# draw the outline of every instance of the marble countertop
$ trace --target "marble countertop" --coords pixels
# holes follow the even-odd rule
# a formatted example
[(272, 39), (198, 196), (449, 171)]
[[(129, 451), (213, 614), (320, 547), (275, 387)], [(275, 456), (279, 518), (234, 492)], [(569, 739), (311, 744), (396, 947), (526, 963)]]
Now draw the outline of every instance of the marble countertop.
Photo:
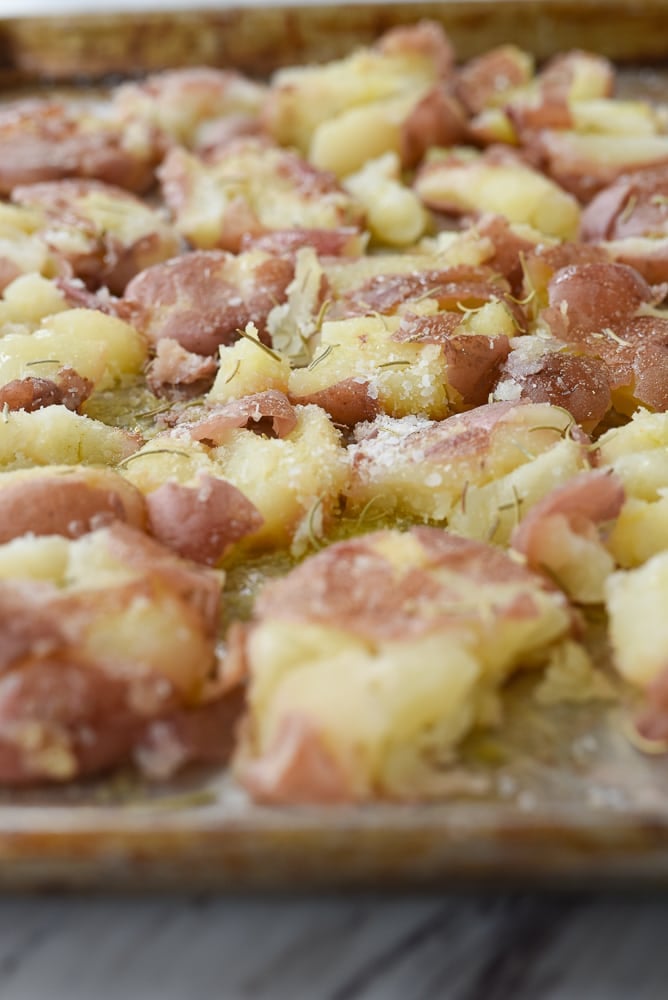
[(668, 950), (665, 946), (668, 898), (601, 898), (586, 894), (552, 897), (480, 894), (430, 897), (270, 898), (10, 898), (0, 902), (0, 997), (4, 1000), (258, 1000), (591, 1000), (660, 1000), (668, 995)]

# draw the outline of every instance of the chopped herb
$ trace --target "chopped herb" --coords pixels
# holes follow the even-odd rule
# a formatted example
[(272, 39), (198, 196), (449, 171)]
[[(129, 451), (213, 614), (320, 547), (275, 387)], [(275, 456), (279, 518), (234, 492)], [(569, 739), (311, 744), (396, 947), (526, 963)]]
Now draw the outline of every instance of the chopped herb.
[(361, 528), (365, 521), (374, 521), (381, 520), (385, 515), (385, 510), (382, 511), (372, 517), (368, 517), (368, 512), (375, 503), (380, 500), (382, 501), (384, 498), (381, 494), (377, 494), (370, 499), (365, 505), (359, 515), (357, 521), (357, 527)]
[(247, 340), (269, 355), (275, 361), (280, 362), (283, 360), (281, 355), (263, 343), (258, 339), (244, 330), (236, 329), (239, 336)]
[(513, 495), (513, 499), (511, 502), (500, 505), (497, 508), (499, 512), (504, 512), (508, 510), (514, 510), (515, 514), (515, 525), (519, 524), (520, 518), (521, 505), (524, 501), (524, 498), (520, 497), (513, 483), (511, 489)]
[(516, 448), (522, 452), (522, 453), (528, 460), (533, 461), (537, 456), (531, 452), (517, 441), (513, 440), (511, 442)]
[(460, 500), (462, 513), (466, 515), (466, 504), (469, 487), (469, 481), (467, 480), (464, 485), (461, 496)]
[(428, 289), (420, 294), (419, 296), (411, 300), (416, 303), (420, 303), (427, 299), (432, 298), (436, 294), (443, 291), (443, 284)]
[(167, 411), (173, 407), (173, 403), (170, 401), (161, 404), (153, 408), (136, 414), (137, 419), (152, 417)]
[(226, 385), (232, 381), (239, 371), (241, 365), (241, 361), (239, 359), (236, 363), (234, 368), (230, 375), (224, 380), (223, 384)]
[(483, 310), (488, 303), (486, 302), (481, 305), (477, 307), (468, 307), (459, 301), (457, 301), (456, 304), (457, 309), (461, 311), (465, 317), (475, 314)]
[(603, 329), (603, 333), (621, 346), (632, 347), (631, 343), (623, 339), (612, 330), (612, 329), (608, 327)]
[(619, 217), (619, 221), (623, 223), (628, 221), (636, 206), (637, 202), (637, 196), (633, 193), (629, 198), (622, 212)]
[(490, 529), (485, 540), (488, 544), (492, 542), (496, 533), (500, 526), (500, 521), (497, 516), (492, 524)]
[(308, 537), (311, 544), (314, 549), (319, 549), (323, 547), (324, 542), (322, 537), (316, 534), (315, 527), (315, 521), (319, 511), (321, 510), (324, 498), (320, 497), (314, 503), (308, 515), (307, 530)]
[[(315, 328), (314, 332), (319, 332), (324, 322), (327, 313), (333, 304), (333, 300), (331, 299), (324, 300), (316, 317), (315, 324)], [(307, 337), (302, 339), (306, 340), (310, 339)]]
[(158, 449), (153, 449), (149, 451), (136, 453), (118, 463), (117, 468), (123, 468), (135, 460), (140, 458), (157, 455), (157, 454), (174, 455), (189, 459), (192, 457), (189, 453), (175, 449), (162, 448)]
[(575, 421), (571, 421), (571, 423), (564, 428), (560, 428), (553, 425), (536, 425), (530, 428), (529, 427), (529, 432), (542, 431), (553, 431), (561, 437), (564, 437)]
[(523, 276), (524, 284), (529, 290), (530, 301), (537, 296), (537, 292), (530, 275), (524, 251), (520, 251), (518, 256)]
[(523, 306), (528, 305), (536, 296), (536, 291), (532, 288), (528, 294), (524, 298), (520, 299), (516, 297), (509, 293), (507, 294), (507, 298), (514, 302), (518, 305)]
[(310, 363), (307, 367), (307, 370), (310, 371), (314, 369), (318, 364), (326, 359), (335, 347), (340, 345), (328, 345), (321, 354), (315, 357)]

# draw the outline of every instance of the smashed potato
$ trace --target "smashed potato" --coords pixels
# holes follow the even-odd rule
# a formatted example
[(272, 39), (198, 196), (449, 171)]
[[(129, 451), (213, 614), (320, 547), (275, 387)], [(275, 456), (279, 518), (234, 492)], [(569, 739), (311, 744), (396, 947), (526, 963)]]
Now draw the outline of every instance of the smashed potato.
[(433, 529), (417, 528), (407, 533), (381, 532), (337, 544), (308, 560), (284, 579), (267, 585), (257, 604), (253, 621), (234, 635), (250, 670), (249, 720), (236, 764), (242, 781), (259, 800), (337, 802), (366, 799), (379, 795), (408, 795), (430, 753), (448, 751), (482, 717), (486, 703), (505, 678), (517, 668), (541, 664), (550, 646), (570, 635), (571, 622), (564, 597), (543, 587), (534, 575), (498, 550)]
[(518, 703), (534, 713), (577, 712), (600, 699), (620, 699), (652, 749), (668, 747), (668, 654), (664, 611), (668, 552), (668, 110), (659, 103), (615, 96), (615, 68), (601, 56), (577, 50), (537, 66), (531, 54), (507, 43), (459, 65), (441, 26), (424, 21), (389, 31), (376, 42), (323, 65), (284, 67), (260, 83), (229, 68), (191, 67), (160, 72), (87, 96), (7, 102), (0, 112), (0, 556), (0, 785), (63, 783), (131, 764), (155, 780), (192, 763), (227, 764), (246, 795), (265, 803), (419, 800), (440, 792), (489, 737), (504, 748)]

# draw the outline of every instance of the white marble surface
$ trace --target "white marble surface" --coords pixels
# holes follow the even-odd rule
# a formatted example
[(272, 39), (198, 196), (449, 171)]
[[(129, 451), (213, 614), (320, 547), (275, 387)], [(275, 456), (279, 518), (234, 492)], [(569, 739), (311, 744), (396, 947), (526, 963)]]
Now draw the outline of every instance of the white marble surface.
[(0, 904), (0, 997), (4, 1000), (228, 1000), (505, 1000), (661, 1000), (668, 995), (668, 950), (665, 945), (668, 900), (599, 899), (588, 896), (549, 898), (522, 896), (415, 897), (291, 900), (261, 898), (9, 899)]

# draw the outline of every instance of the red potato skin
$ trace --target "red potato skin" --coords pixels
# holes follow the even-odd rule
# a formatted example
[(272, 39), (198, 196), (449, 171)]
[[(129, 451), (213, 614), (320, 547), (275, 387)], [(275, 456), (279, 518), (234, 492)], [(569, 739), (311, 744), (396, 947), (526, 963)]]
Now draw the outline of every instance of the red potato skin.
[(156, 356), (150, 363), (146, 374), (148, 387), (157, 395), (161, 396), (176, 388), (187, 389), (194, 394), (200, 394), (209, 390), (217, 373), (217, 363), (215, 358), (193, 353), (181, 346), (178, 341), (165, 336), (159, 340), (156, 346)]
[(55, 380), (32, 377), (12, 380), (0, 388), (0, 409), (6, 406), (9, 411), (22, 410), (32, 412), (50, 405), (64, 405), (67, 409), (77, 412), (92, 393), (94, 386), (91, 381), (81, 376), (68, 365), (58, 370)]
[(652, 163), (640, 160), (636, 163), (614, 164), (601, 160), (596, 161), (586, 158), (575, 148), (570, 138), (573, 133), (551, 129), (542, 128), (525, 137), (527, 147), (546, 172), (565, 190), (574, 195), (583, 205), (587, 205), (601, 190), (609, 186), (623, 174), (627, 174), (632, 171), (648, 169), (658, 166), (665, 167), (668, 159), (657, 160)]
[(549, 283), (556, 273), (566, 267), (593, 264), (605, 264), (611, 262), (611, 257), (604, 248), (590, 244), (572, 243), (563, 243), (552, 246), (538, 246), (528, 251), (524, 257), (522, 281), (520, 292), (523, 298), (531, 297), (531, 305), (535, 306), (547, 305)]
[(521, 138), (530, 148), (535, 133), (544, 130), (567, 130), (574, 126), (569, 104), (572, 87), (576, 77), (578, 65), (585, 63), (598, 72), (600, 81), (600, 96), (607, 97), (612, 95), (615, 83), (614, 67), (607, 59), (586, 52), (574, 51), (553, 57), (536, 77), (537, 91), (528, 98), (522, 95), (511, 99), (506, 109), (509, 116)]
[[(584, 211), (581, 222), (581, 237), (587, 241), (612, 241), (606, 248), (619, 263), (627, 264), (637, 269), (650, 284), (657, 284), (668, 280), (668, 164), (647, 170), (639, 170), (623, 176), (597, 194)], [(650, 245), (638, 247), (633, 238), (648, 240)]]
[(335, 229), (316, 229), (302, 228), (275, 230), (257, 235), (246, 233), (242, 237), (240, 247), (241, 252), (257, 249), (276, 256), (295, 256), (298, 250), (307, 247), (313, 248), (320, 257), (356, 257), (362, 255), (364, 248), (364, 241), (358, 227), (348, 226)]
[(256, 117), (242, 113), (235, 113), (201, 123), (198, 127), (196, 136), (192, 146), (193, 150), (205, 160), (215, 159), (219, 149), (238, 139), (249, 138), (268, 138), (267, 133), (261, 121)]
[(503, 216), (493, 215), (483, 215), (475, 222), (475, 229), (481, 237), (490, 240), (493, 246), (493, 254), (484, 263), (493, 273), (502, 275), (509, 284), (513, 297), (524, 299), (527, 293), (522, 293), (524, 273), (523, 262), (536, 250), (536, 245), (529, 240), (516, 234)]
[(527, 363), (511, 351), (502, 367), (494, 389), (508, 380), (521, 387), (520, 399), (536, 403), (547, 403), (567, 409), (576, 421), (589, 433), (598, 425), (612, 405), (610, 387), (610, 372), (605, 362), (595, 357), (583, 356), (547, 351), (538, 362)]
[(665, 411), (668, 407), (668, 320), (652, 316), (642, 316), (625, 320), (623, 324), (623, 340), (619, 340), (602, 335), (575, 330), (556, 332), (558, 337), (575, 345), (582, 352), (605, 362), (609, 372), (609, 383), (612, 391), (623, 388), (630, 389), (639, 403), (658, 411)]
[(40, 209), (52, 223), (75, 227), (86, 236), (89, 245), (87, 251), (64, 252), (61, 244), (50, 246), (48, 220), (43, 230), (43, 239), (55, 256), (60, 258), (92, 289), (105, 286), (114, 295), (120, 295), (130, 280), (146, 267), (173, 256), (179, 252), (181, 244), (178, 234), (165, 226), (156, 216), (156, 231), (128, 243), (112, 231), (102, 229), (86, 213), (85, 198), (97, 193), (125, 207), (145, 210), (145, 204), (128, 192), (116, 186), (89, 179), (67, 179), (65, 180), (18, 186), (12, 190), (12, 200), (22, 206)]
[(443, 346), (446, 360), (448, 384), (461, 396), (462, 405), (469, 407), (477, 407), (485, 404), (489, 398), (500, 366), (508, 355), (510, 347), (507, 336), (490, 337), (465, 335), (453, 338)]
[(368, 382), (364, 379), (348, 378), (317, 391), (299, 396), (291, 393), (291, 401), (296, 404), (314, 404), (319, 406), (329, 414), (334, 423), (346, 427), (351, 427), (360, 422), (372, 420), (379, 412), (378, 400), (370, 395)]
[(66, 265), (67, 273), (54, 279), (54, 284), (62, 294), (68, 305), (73, 308), (86, 308), (102, 312), (107, 315), (116, 316), (129, 322), (130, 318), (122, 300), (111, 294), (108, 288), (104, 287), (91, 291), (85, 284), (81, 278), (73, 277), (70, 266)]
[(586, 333), (600, 332), (604, 327), (616, 328), (619, 323), (634, 315), (642, 304), (653, 304), (657, 301), (656, 293), (638, 273), (625, 265), (614, 263), (591, 263), (562, 268), (554, 275), (548, 286), (549, 306), (556, 310), (564, 310), (568, 329)]
[(634, 246), (632, 240), (624, 240), (612, 242), (605, 244), (605, 249), (616, 262), (632, 267), (640, 273), (649, 284), (666, 286), (668, 282), (668, 237), (657, 239), (653, 239), (651, 247), (643, 247), (639, 252)]
[[(166, 700), (162, 710), (153, 717), (143, 715), (129, 702), (127, 686), (80, 660), (53, 658), (37, 663), (31, 663), (0, 677), (0, 783), (13, 787), (28, 786), (102, 774), (133, 758), (145, 776), (155, 780), (165, 780), (188, 763), (197, 762), (225, 764), (231, 755), (236, 728), (243, 709), (243, 686), (238, 686), (210, 702), (184, 710)], [(68, 753), (70, 768), (55, 774), (48, 766), (48, 754), (55, 750)], [(39, 733), (39, 745), (26, 752), (21, 742), (22, 732)], [(44, 762), (40, 761), (40, 751), (44, 752)]]
[(271, 389), (222, 404), (204, 407), (188, 414), (179, 414), (173, 422), (174, 426), (187, 430), (192, 439), (215, 445), (222, 444), (226, 440), (230, 430), (244, 428), (262, 433), (269, 433), (278, 438), (285, 438), (297, 427), (297, 416), (293, 406), (286, 396), (278, 390)]
[(189, 487), (168, 481), (146, 497), (149, 532), (153, 537), (184, 558), (212, 566), (216, 565), (233, 544), (256, 531), (263, 525), (263, 519), (256, 507), (232, 483), (202, 475), (197, 486)]
[(8, 257), (0, 256), (0, 293), (4, 292), (5, 288), (10, 284), (24, 272), (12, 259)]
[(553, 490), (531, 507), (522, 521), (514, 530), (511, 540), (511, 547), (526, 556), (528, 566), (538, 572), (545, 563), (541, 544), (549, 534), (553, 519), (565, 520), (571, 533), (597, 538), (600, 527), (612, 522), (619, 515), (625, 499), (625, 492), (621, 479), (607, 471), (590, 470), (579, 474), (563, 485)]
[(110, 552), (123, 562), (143, 573), (147, 573), (173, 591), (188, 604), (201, 621), (206, 636), (214, 640), (218, 631), (221, 582), (217, 575), (203, 567), (179, 558), (157, 541), (117, 521), (108, 530), (108, 544)]
[(240, 780), (256, 802), (269, 805), (292, 804), (308, 804), (314, 802), (314, 790), (317, 790), (317, 801), (322, 804), (340, 804), (351, 801), (353, 796), (348, 778), (325, 745), (319, 732), (308, 719), (296, 714), (283, 719), (275, 740), (265, 756), (257, 760), (243, 760), (238, 769)]
[(536, 132), (542, 130), (565, 130), (571, 128), (573, 124), (572, 115), (566, 98), (558, 93), (552, 94), (540, 93), (532, 100), (523, 100), (511, 101), (506, 108), (506, 112), (519, 137), (531, 148), (533, 137)]
[(146, 145), (143, 155), (136, 155), (124, 148), (122, 131), (100, 120), (92, 130), (82, 128), (81, 120), (60, 102), (29, 99), (6, 107), (0, 114), (0, 194), (9, 195), (16, 186), (75, 177), (94, 178), (140, 194), (150, 187), (154, 179), (154, 169), (164, 153), (164, 144), (158, 130), (146, 129)]
[(659, 166), (622, 175), (597, 195), (583, 212), (581, 226), (581, 237), (587, 241), (624, 239), (631, 236), (652, 237), (668, 236), (668, 163)]
[(243, 684), (235, 684), (232, 688), (214, 699), (194, 708), (178, 710), (150, 722), (146, 725), (136, 746), (133, 755), (143, 774), (154, 780), (164, 780), (188, 764), (197, 763), (225, 765), (231, 757), (236, 742), (236, 732), (240, 724), (245, 705), (245, 690)]
[(657, 744), (668, 743), (668, 665), (666, 665), (660, 674), (652, 683), (646, 691), (644, 703), (635, 721), (636, 728), (643, 738)]
[[(312, 622), (343, 629), (372, 642), (421, 636), (461, 621), (461, 615), (450, 613), (442, 584), (436, 582), (430, 572), (431, 568), (443, 566), (482, 584), (497, 581), (545, 588), (543, 581), (500, 549), (454, 535), (437, 528), (417, 527), (409, 530), (429, 556), (424, 569), (408, 569), (398, 579), (385, 558), (371, 547), (375, 534), (334, 544), (294, 569), (287, 576), (269, 583), (262, 591), (256, 604), (255, 620), (273, 619), (298, 622)], [(498, 612), (521, 618), (536, 613), (532, 600), (517, 602), (513, 596), (508, 607)], [(444, 605), (437, 610), (432, 603), (440, 597)]]
[(664, 287), (651, 288), (638, 273), (625, 265), (613, 263), (604, 265), (596, 264), (566, 268), (556, 273), (548, 287), (550, 305), (541, 314), (557, 339), (576, 345), (579, 351), (603, 360), (610, 370), (610, 389), (629, 388), (638, 402), (661, 412), (668, 408), (668, 320), (660, 316), (638, 314), (643, 306), (652, 306), (665, 295)]
[[(241, 706), (240, 675), (212, 684), (207, 675), (216, 662), (215, 648), (220, 612), (221, 576), (177, 557), (155, 541), (128, 526), (117, 523), (107, 530), (107, 544), (119, 561), (141, 572), (138, 580), (108, 588), (66, 593), (46, 582), (0, 584), (0, 781), (8, 786), (62, 781), (103, 772), (135, 756), (150, 776), (166, 777), (189, 760), (225, 760), (230, 750), (231, 737)], [(80, 639), (96, 616), (128, 606), (132, 600), (150, 595), (154, 589), (171, 595), (188, 625), (199, 630), (200, 638), (189, 675), (180, 677), (177, 683), (159, 674), (138, 672), (136, 663), (121, 664), (104, 659), (82, 659)], [(160, 740), (158, 723), (169, 731), (170, 747)], [(210, 663), (203, 654), (204, 647), (209, 651)]]
[(399, 330), (392, 338), (400, 342), (435, 343), (441, 347), (446, 360), (448, 385), (460, 396), (462, 405), (469, 407), (480, 406), (486, 403), (498, 374), (499, 367), (507, 357), (510, 350), (509, 340), (505, 335), (491, 336), (464, 334), (456, 335), (461, 322), (461, 314), (441, 313), (432, 316), (423, 317), (407, 315), (403, 317)]
[[(48, 765), (40, 762), (40, 756), (58, 750), (67, 752), (69, 761), (61, 775), (61, 781), (102, 772), (128, 758), (142, 728), (142, 720), (128, 703), (126, 686), (76, 659), (54, 657), (27, 664), (0, 677), (0, 783), (11, 786), (31, 785), (52, 778)], [(39, 744), (31, 750), (22, 746), (20, 732), (24, 729), (39, 732)]]
[[(491, 437), (496, 427), (504, 421), (519, 404), (507, 402), (496, 402), (455, 414), (442, 421), (429, 423), (400, 440), (396, 446), (400, 454), (406, 456), (416, 454), (426, 459), (444, 463), (474, 456), (484, 457), (489, 450)], [(373, 423), (360, 426), (355, 433), (355, 441), (362, 446), (366, 440), (372, 441), (378, 434), (377, 427)], [(353, 460), (353, 474), (368, 461), (362, 447), (355, 454)]]
[(52, 380), (35, 377), (27, 377), (25, 378), (12, 380), (0, 388), (0, 407), (6, 407), (10, 411), (23, 410), (29, 412), (33, 412), (46, 406), (62, 403), (62, 393), (57, 384)]
[(284, 301), (286, 290), (294, 275), (294, 267), (291, 261), (277, 257), (269, 257), (259, 261), (253, 273), (253, 279), (242, 288), (230, 278), (231, 255), (222, 250), (193, 252), (147, 269), (130, 282), (125, 291), (124, 301), (133, 311), (136, 325), (154, 345), (164, 338), (175, 340), (187, 351), (204, 356), (215, 355), (220, 345), (228, 345), (238, 338), (238, 330), (243, 330), (249, 322), (254, 322), (261, 334), (265, 332), (267, 315), (277, 303)]
[(124, 122), (149, 119), (162, 109), (176, 105), (187, 110), (191, 128), (185, 131), (196, 135), (170, 134), (171, 139), (188, 143), (194, 138), (199, 138), (199, 129), (209, 124), (216, 125), (229, 119), (248, 118), (238, 109), (252, 103), (253, 93), (259, 99), (261, 87), (234, 70), (223, 70), (205, 66), (190, 66), (172, 70), (159, 71), (141, 81), (122, 84), (113, 91), (112, 99)]
[(450, 339), (456, 335), (462, 324), (464, 316), (461, 312), (446, 312), (427, 316), (408, 313), (402, 316), (399, 328), (392, 336), (392, 340), (401, 343), (431, 343), (441, 346), (445, 345)]
[[(142, 531), (146, 524), (146, 511), (142, 494), (120, 476), (115, 477), (119, 482), (103, 487), (92, 486), (74, 470), (71, 475), (49, 476), (47, 472), (38, 479), (20, 481), (4, 486), (0, 477), (0, 545), (29, 532), (37, 536), (54, 535), (76, 538), (117, 521), (122, 521)], [(114, 474), (110, 472), (107, 477), (110, 481)]]
[(445, 147), (464, 142), (468, 136), (468, 124), (465, 112), (455, 97), (450, 94), (442, 87), (435, 87), (419, 100), (401, 126), (399, 154), (403, 168), (413, 168), (421, 161), (428, 149), (437, 146)]
[(455, 64), (455, 52), (442, 26), (438, 22), (423, 20), (414, 25), (392, 28), (384, 33), (375, 45), (376, 49), (386, 55), (395, 55), (414, 54), (428, 59), (433, 65), (436, 75), (442, 79), (452, 76)]
[[(425, 453), (426, 457), (447, 459), (474, 454), (484, 455), (489, 447), (490, 437), (499, 423), (503, 422), (517, 404), (500, 402), (485, 405), (448, 418), (447, 430), (448, 436), (443, 440), (438, 432), (433, 434)], [(457, 433), (452, 435), (453, 429)]]
[(50, 608), (51, 587), (40, 581), (30, 581), (30, 584), (20, 581), (13, 581), (11, 585), (0, 581), (0, 635), (2, 639), (0, 646), (0, 676), (19, 660), (29, 657), (36, 643), (44, 655), (50, 654), (62, 644), (61, 625)]
[(492, 103), (498, 102), (499, 95), (508, 90), (527, 84), (530, 78), (523, 63), (517, 58), (513, 49), (509, 46), (499, 46), (469, 61), (458, 71), (455, 86), (455, 93), (471, 115), (479, 114)]
[(491, 301), (502, 300), (511, 312), (520, 330), (526, 329), (527, 320), (522, 308), (510, 298), (510, 287), (507, 281), (486, 266), (476, 267), (463, 265), (444, 269), (433, 269), (407, 274), (390, 274), (374, 276), (359, 286), (348, 290), (332, 307), (327, 314), (329, 319), (349, 318), (378, 312), (385, 315), (394, 313), (400, 305), (413, 300), (429, 297), (437, 300), (440, 310), (457, 311), (460, 317), (463, 308), (475, 308)]

